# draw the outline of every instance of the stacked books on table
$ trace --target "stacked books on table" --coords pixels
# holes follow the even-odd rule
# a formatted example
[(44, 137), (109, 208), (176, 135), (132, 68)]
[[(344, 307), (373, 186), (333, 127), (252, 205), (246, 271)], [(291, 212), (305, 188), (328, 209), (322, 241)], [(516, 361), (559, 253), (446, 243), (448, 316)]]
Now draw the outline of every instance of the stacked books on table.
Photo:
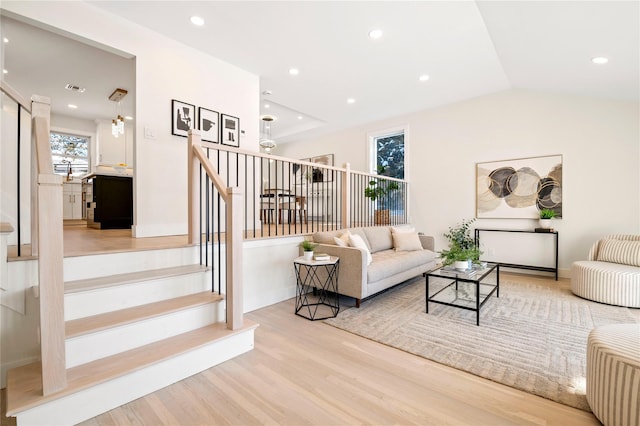
[(464, 278), (473, 278), (476, 274), (477, 270), (475, 269), (460, 270), (450, 266), (446, 266), (440, 269), (440, 274), (454, 277), (458, 276)]
[(314, 260), (319, 261), (326, 261), (330, 260), (330, 256), (328, 254), (324, 253), (315, 253), (314, 256)]

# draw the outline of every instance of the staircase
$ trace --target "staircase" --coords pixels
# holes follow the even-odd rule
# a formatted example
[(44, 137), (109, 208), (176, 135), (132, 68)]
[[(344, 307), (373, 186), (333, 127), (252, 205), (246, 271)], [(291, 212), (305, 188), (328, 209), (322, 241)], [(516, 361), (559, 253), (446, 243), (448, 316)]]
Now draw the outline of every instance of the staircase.
[(35, 363), (10, 370), (7, 374), (7, 416), (16, 416), (18, 425), (59, 424), (74, 424), (93, 417), (237, 356), (252, 349), (256, 324), (245, 319), (243, 327), (236, 330), (227, 329), (224, 297), (211, 292), (211, 271), (196, 263), (198, 247), (178, 248), (64, 258), (64, 281), (65, 343), (67, 386), (62, 390), (43, 397), (41, 364)]

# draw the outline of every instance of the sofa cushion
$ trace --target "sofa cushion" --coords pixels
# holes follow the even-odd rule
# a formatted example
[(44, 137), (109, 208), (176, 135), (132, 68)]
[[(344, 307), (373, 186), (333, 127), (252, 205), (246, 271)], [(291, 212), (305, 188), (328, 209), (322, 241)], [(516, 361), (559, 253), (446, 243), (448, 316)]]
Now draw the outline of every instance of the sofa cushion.
[(359, 235), (363, 239), (369, 250), (371, 250), (371, 248), (363, 230), (363, 228), (350, 228), (348, 229), (343, 229), (327, 231), (323, 231), (315, 232), (312, 236), (314, 242), (322, 244), (336, 245), (334, 238), (339, 237), (347, 231), (348, 231), (353, 235)]
[(392, 226), (391, 229), (392, 234), (395, 233), (415, 233), (416, 231), (414, 227), (410, 225), (398, 225), (396, 226)]
[(369, 250), (364, 240), (360, 235), (356, 235), (354, 234), (355, 235), (350, 235), (349, 240), (349, 245), (352, 247), (363, 249), (365, 252), (367, 260), (367, 264), (370, 265), (372, 262), (372, 255)]
[(347, 230), (342, 234), (338, 237), (334, 237), (335, 244), (342, 247), (348, 247), (350, 241), (351, 233)]
[(409, 251), (396, 252), (395, 250), (390, 249), (377, 252), (372, 255), (374, 260), (371, 265), (367, 268), (367, 283), (374, 283), (397, 274), (430, 262), (435, 258), (435, 253), (429, 250)]
[(396, 251), (409, 251), (422, 250), (423, 248), (419, 237), (417, 233), (399, 233), (396, 232), (392, 233), (393, 241), (393, 246)]
[(640, 266), (640, 241), (632, 241), (609, 239), (603, 240), (598, 251), (597, 259), (598, 261), (615, 263), (634, 266)]
[(378, 226), (376, 227), (368, 227), (364, 228), (364, 232), (367, 238), (372, 253), (393, 248), (393, 240), (392, 240), (390, 227), (384, 226)]

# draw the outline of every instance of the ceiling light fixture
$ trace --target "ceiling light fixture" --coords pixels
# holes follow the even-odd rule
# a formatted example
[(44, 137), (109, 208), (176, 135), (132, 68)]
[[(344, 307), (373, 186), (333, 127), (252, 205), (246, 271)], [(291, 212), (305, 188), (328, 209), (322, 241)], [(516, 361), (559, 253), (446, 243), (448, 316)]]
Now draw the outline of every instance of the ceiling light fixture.
[(424, 74), (419, 76), (419, 81), (423, 82), (428, 81), (430, 77), (429, 76), (429, 75)]
[(604, 57), (595, 57), (590, 60), (595, 64), (606, 64), (608, 61), (608, 59)]
[(294, 76), (299, 74), (299, 70), (296, 68), (290, 68), (289, 70), (289, 74)]
[(268, 109), (269, 107), (270, 109), (270, 104), (264, 104), (264, 108)]
[(194, 25), (199, 26), (203, 26), (205, 22), (204, 19), (198, 16), (192, 16), (190, 19), (191, 23)]
[(378, 29), (372, 29), (368, 34), (371, 39), (377, 39), (381, 38), (382, 34), (382, 30)]
[(300, 115), (296, 117), (299, 119), (297, 120), (302, 120), (303, 118), (304, 117)]
[(268, 115), (261, 116), (262, 123), (261, 130), (261, 135), (259, 145), (263, 148), (266, 153), (271, 153), (272, 150), (276, 148), (276, 144), (271, 137), (271, 123), (276, 119), (272, 116)]
[(3, 74), (8, 74), (8, 70), (4, 69), (3, 70)]
[(6, 37), (4, 37), (3, 40), (4, 43), (8, 43), (9, 41), (10, 40)]
[(116, 139), (119, 135), (124, 134), (124, 118), (121, 113), (121, 101), (128, 93), (128, 91), (124, 89), (118, 88), (109, 96), (109, 100), (115, 103), (115, 117), (112, 121), (112, 134)]
[(353, 98), (348, 98), (347, 101), (347, 103), (351, 104), (355, 103), (355, 99)]
[(125, 120), (133, 120), (133, 117), (131, 116), (125, 116), (125, 118), (124, 116)]
[(78, 107), (77, 105), (72, 104), (68, 104), (68, 108), (75, 109), (79, 108)]

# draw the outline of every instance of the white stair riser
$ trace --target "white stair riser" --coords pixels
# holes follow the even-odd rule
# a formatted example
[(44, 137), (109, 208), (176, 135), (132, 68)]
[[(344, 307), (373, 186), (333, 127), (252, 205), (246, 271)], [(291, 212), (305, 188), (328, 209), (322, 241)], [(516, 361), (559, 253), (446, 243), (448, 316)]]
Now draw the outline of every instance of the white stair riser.
[(64, 258), (64, 281), (72, 281), (93, 278), (104, 276), (177, 266), (195, 264), (199, 263), (199, 248), (195, 246), (188, 247), (154, 250), (102, 254), (86, 256), (68, 257)]
[(219, 302), (212, 304), (207, 304), (125, 325), (111, 328), (93, 333), (67, 339), (65, 344), (66, 348), (66, 367), (70, 368), (112, 355), (200, 328), (220, 321), (220, 318), (224, 319), (224, 302)]
[(65, 321), (82, 318), (99, 314), (183, 296), (190, 294), (211, 290), (211, 272), (205, 273), (195, 273), (149, 280), (69, 294), (65, 294)]
[(253, 349), (254, 330), (250, 329), (245, 332), (235, 335), (139, 370), (125, 376), (118, 378), (22, 412), (16, 416), (18, 426), (31, 425), (75, 424), (91, 418), (141, 397), (249, 351)]

